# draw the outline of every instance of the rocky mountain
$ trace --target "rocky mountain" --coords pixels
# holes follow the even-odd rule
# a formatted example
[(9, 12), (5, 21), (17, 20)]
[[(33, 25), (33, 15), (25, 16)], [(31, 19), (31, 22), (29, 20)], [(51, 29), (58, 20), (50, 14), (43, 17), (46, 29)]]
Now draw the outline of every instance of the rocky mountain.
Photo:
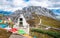
[(28, 7), (24, 7), (23, 10), (17, 10), (10, 16), (15, 17), (17, 16), (18, 18), (20, 13), (21, 15), (21, 13), (25, 15), (25, 17), (27, 17), (31, 18), (33, 16), (31, 16), (34, 11), (36, 14), (46, 16), (51, 18), (56, 19), (54, 13), (53, 15), (52, 11), (43, 7), (37, 6), (30, 6)]
[(0, 10), (0, 14), (7, 15), (9, 15), (13, 13), (14, 12), (8, 11)]
[(60, 21), (57, 21), (54, 13), (50, 10), (42, 7), (36, 6), (29, 6), (31, 7), (26, 7), (22, 9), (24, 10), (17, 10), (11, 15), (9, 16), (14, 20), (12, 21), (17, 22), (17, 20), (20, 15), (20, 14), (24, 14), (25, 17), (28, 23), (31, 24), (32, 22), (32, 26), (34, 23), (34, 25), (40, 22), (40, 18), (41, 19), (43, 20), (41, 21), (43, 25), (49, 26), (57, 28), (60, 28)]
[(27, 15), (29, 15), (33, 13), (34, 12), (39, 15), (41, 15), (46, 16), (51, 18), (56, 19), (55, 16), (52, 11), (43, 7), (37, 6), (31, 6), (29, 7), (22, 8), (24, 9), (22, 10), (26, 12), (23, 12)]

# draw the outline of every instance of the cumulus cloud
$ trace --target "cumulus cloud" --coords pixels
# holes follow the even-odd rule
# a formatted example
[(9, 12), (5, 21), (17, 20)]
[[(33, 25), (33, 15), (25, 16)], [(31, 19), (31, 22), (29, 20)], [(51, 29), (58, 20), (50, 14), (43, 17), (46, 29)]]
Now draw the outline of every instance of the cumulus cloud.
[(18, 9), (22, 9), (24, 7), (29, 6), (22, 0), (10, 0), (12, 1), (8, 0), (0, 0), (0, 9), (10, 11), (14, 11)]
[(14, 11), (18, 9), (22, 9), (23, 7), (32, 6), (40, 6), (50, 9), (54, 9), (52, 8), (56, 9), (54, 8), (60, 8), (60, 0), (55, 1), (57, 0), (0, 0), (0, 9), (5, 10)]
[(20, 6), (23, 7), (28, 5), (22, 0), (14, 0), (13, 3), (14, 6)]
[(37, 6), (48, 7), (48, 5), (46, 1), (41, 2), (35, 1), (29, 1), (28, 4), (30, 4), (32, 6)]

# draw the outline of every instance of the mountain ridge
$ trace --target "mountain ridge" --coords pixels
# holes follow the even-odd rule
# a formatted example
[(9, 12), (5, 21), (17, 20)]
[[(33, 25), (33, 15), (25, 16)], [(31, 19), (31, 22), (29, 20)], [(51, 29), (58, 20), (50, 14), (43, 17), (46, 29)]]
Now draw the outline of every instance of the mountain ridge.
[(17, 10), (10, 16), (19, 16), (19, 14), (24, 14), (25, 18), (26, 17), (28, 16), (29, 18), (34, 11), (36, 14), (46, 16), (51, 18), (56, 19), (55, 15), (52, 13), (52, 11), (43, 7), (37, 6), (30, 6), (28, 7), (24, 7), (23, 10)]

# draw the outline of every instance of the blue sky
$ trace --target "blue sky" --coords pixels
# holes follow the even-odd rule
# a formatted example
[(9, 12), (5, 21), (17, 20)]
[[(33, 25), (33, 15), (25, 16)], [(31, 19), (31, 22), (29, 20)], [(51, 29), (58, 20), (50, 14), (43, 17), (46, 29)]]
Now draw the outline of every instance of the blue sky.
[(14, 11), (18, 9), (22, 9), (23, 7), (34, 6), (40, 6), (50, 9), (60, 9), (60, 0), (0, 0), (0, 8), (1, 10)]

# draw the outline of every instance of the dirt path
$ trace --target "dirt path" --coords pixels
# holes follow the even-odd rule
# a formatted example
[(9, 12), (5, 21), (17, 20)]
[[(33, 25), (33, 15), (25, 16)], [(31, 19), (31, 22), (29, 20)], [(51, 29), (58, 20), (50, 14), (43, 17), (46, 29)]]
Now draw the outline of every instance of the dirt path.
[(12, 34), (9, 38), (28, 38), (21, 35), (16, 34)]

